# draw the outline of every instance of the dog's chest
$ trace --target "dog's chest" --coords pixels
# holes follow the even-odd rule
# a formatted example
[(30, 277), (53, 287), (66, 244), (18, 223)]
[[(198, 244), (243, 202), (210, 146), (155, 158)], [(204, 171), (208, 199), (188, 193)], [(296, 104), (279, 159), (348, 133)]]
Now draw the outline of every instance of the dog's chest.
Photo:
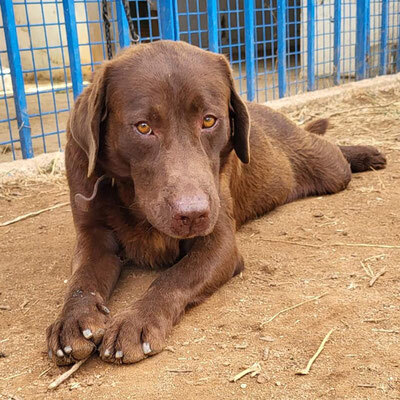
[(151, 227), (145, 227), (137, 226), (123, 233), (120, 231), (117, 235), (124, 248), (124, 256), (135, 265), (143, 267), (158, 268), (164, 268), (172, 266), (175, 263), (179, 256), (179, 241), (164, 235)]
[(115, 197), (106, 212), (107, 216), (107, 225), (111, 227), (118, 240), (122, 247), (124, 257), (128, 259), (135, 265), (142, 267), (159, 268), (163, 268), (172, 266), (178, 258), (180, 253), (179, 244), (179, 240), (168, 236), (160, 232), (151, 226), (147, 220), (137, 215), (129, 206), (129, 198), (131, 199), (132, 193), (119, 189), (118, 197)]

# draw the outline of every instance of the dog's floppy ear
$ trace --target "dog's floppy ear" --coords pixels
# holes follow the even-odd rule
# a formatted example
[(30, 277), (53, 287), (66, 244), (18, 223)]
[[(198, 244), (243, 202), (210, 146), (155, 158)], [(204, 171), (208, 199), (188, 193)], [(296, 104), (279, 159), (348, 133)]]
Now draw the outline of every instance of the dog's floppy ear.
[(223, 59), (228, 76), (230, 87), (230, 119), (232, 140), (234, 149), (239, 159), (244, 163), (249, 163), (250, 159), (250, 147), (249, 143), (250, 129), (250, 118), (247, 107), (235, 89), (231, 67), (225, 57), (220, 57)]
[(107, 64), (104, 64), (94, 75), (93, 82), (83, 92), (77, 99), (69, 118), (68, 125), (69, 130), (73, 138), (84, 151), (88, 158), (88, 167), (87, 176), (90, 177), (94, 171), (96, 164), (99, 145), (100, 129), (101, 122), (105, 119), (106, 113), (106, 91), (107, 79), (106, 75), (107, 69)]

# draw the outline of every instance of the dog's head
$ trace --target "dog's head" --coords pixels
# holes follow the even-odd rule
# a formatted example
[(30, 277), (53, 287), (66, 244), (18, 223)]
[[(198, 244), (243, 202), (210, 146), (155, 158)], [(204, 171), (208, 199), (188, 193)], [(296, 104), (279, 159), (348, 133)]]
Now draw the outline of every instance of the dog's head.
[(224, 56), (211, 53), (181, 42), (160, 41), (151, 44), (139, 45), (128, 49), (115, 59), (104, 64), (96, 73), (92, 83), (78, 99), (70, 118), (69, 129), (73, 138), (86, 153), (88, 160), (88, 176), (92, 175), (98, 165), (113, 177), (133, 179), (135, 194), (135, 202), (153, 226), (167, 235), (179, 238), (186, 238), (210, 234), (217, 220), (220, 206), (219, 191), (219, 182), (222, 165), (232, 149), (243, 163), (249, 163), (249, 117), (246, 106), (235, 90), (230, 67)]

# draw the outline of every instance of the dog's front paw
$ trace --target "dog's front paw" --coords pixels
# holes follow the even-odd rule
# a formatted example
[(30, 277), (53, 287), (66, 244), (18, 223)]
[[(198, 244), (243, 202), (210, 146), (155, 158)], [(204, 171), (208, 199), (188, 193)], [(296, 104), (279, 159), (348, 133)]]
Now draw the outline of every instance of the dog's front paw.
[(88, 293), (87, 295), (77, 290), (77, 296), (72, 298), (66, 302), (60, 315), (53, 324), (47, 328), (47, 344), (49, 357), (55, 361), (57, 365), (67, 365), (87, 357), (96, 349), (96, 345), (100, 343), (104, 333), (109, 311), (105, 306), (94, 294)]
[(100, 355), (103, 360), (109, 362), (130, 364), (137, 362), (149, 356), (153, 355), (162, 351), (165, 346), (166, 337), (171, 330), (172, 324), (170, 320), (161, 313), (157, 315), (154, 313), (154, 309), (141, 305), (115, 316), (106, 329), (100, 349)]

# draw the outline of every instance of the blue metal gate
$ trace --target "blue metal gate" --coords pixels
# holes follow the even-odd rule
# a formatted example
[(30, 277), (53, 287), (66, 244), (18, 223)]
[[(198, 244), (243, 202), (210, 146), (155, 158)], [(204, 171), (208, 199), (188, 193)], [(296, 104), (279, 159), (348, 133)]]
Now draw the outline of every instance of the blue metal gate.
[[(396, 0), (160, 0), (130, 0), (130, 15), (142, 42), (164, 39), (183, 40), (209, 50), (226, 54), (232, 65), (238, 90), (249, 100), (264, 101), (361, 79), (400, 71), (400, 2)], [(106, 56), (106, 49), (101, 0), (0, 0), (1, 8), (0, 31), (0, 161), (18, 158), (30, 158), (35, 154), (62, 149), (65, 141), (65, 124), (71, 104), (91, 78), (91, 74)], [(112, 46), (115, 52), (130, 44), (129, 26), (121, 0), (108, 0), (106, 4), (111, 25)]]

